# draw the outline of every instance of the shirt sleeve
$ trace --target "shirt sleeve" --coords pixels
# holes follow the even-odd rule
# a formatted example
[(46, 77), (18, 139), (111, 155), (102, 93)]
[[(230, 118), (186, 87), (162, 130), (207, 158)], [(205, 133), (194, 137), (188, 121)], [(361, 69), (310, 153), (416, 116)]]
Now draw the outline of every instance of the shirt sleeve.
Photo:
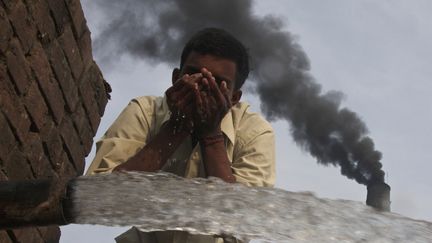
[(96, 154), (86, 174), (89, 175), (100, 173), (110, 173), (115, 167), (124, 162), (137, 153), (140, 149), (144, 147), (149, 138), (150, 127), (149, 118), (152, 112), (150, 102), (140, 102), (136, 99), (133, 99), (114, 122), (101, 139), (96, 144)]
[(269, 187), (274, 186), (275, 180), (275, 142), (273, 129), (267, 123), (261, 126), (254, 124), (254, 128), (248, 129), (249, 131), (243, 136), (237, 138), (237, 143), (234, 150), (234, 155), (232, 165), (233, 173), (236, 178), (237, 182), (250, 186)]

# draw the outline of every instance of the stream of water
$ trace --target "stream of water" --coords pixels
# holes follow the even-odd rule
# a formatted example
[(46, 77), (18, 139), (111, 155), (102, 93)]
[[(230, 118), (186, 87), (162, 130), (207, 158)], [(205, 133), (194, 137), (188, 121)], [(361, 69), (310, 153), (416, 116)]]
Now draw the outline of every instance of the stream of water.
[(259, 239), (269, 242), (372, 242), (378, 243), (397, 242), (432, 242), (432, 223), (411, 219), (392, 213), (380, 212), (359, 202), (344, 200), (319, 199), (311, 193), (295, 193), (273, 188), (257, 188), (247, 187), (240, 184), (227, 184), (216, 178), (206, 179), (201, 178), (185, 179), (166, 173), (146, 173), (128, 172), (77, 178), (72, 182), (75, 223), (82, 224), (94, 224), (110, 226), (136, 226), (144, 231), (169, 230), (183, 230), (194, 234), (231, 235), (240, 239)]

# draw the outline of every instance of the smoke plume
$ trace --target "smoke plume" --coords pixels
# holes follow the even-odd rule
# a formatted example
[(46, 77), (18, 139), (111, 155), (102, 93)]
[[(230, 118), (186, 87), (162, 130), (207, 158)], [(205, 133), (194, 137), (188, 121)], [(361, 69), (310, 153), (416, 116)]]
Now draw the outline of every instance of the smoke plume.
[(384, 173), (381, 169), (381, 153), (375, 149), (372, 139), (367, 136), (367, 127), (355, 113), (340, 106), (342, 94), (334, 91), (323, 93), (320, 86), (309, 73), (310, 67), (308, 58), (291, 33), (283, 30), (282, 20), (272, 16), (261, 17), (254, 15), (251, 0), (128, 0), (121, 1), (107, 0), (97, 0), (98, 5), (110, 16), (108, 23), (95, 41), (96, 54), (102, 61), (113, 60), (120, 55), (126, 54), (152, 62), (164, 62), (178, 64), (181, 50), (188, 38), (197, 31), (205, 27), (219, 27), (231, 32), (249, 48), (253, 71), (249, 82), (254, 82), (254, 90), (261, 99), (261, 109), (268, 119), (284, 119), (290, 123), (291, 132), (297, 144), (314, 156), (319, 163), (339, 165), (342, 174), (363, 184), (369, 184), (376, 181), (384, 182)]

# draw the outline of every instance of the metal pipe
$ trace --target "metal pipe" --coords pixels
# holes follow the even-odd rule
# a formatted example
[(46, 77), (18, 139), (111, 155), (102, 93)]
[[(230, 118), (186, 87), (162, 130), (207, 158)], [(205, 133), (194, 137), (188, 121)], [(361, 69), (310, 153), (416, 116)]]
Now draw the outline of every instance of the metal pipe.
[(378, 210), (383, 211), (389, 212), (390, 210), (390, 203), (391, 205), (390, 196), (390, 191), (391, 189), (389, 185), (383, 182), (376, 182), (369, 184), (367, 187), (367, 197), (366, 204), (373, 207)]
[(65, 182), (60, 182), (56, 180), (44, 179), (37, 180), (15, 181), (0, 181), (0, 229), (6, 229), (30, 226), (63, 225), (72, 222), (72, 203), (68, 194), (70, 194), (69, 190), (71, 181)]

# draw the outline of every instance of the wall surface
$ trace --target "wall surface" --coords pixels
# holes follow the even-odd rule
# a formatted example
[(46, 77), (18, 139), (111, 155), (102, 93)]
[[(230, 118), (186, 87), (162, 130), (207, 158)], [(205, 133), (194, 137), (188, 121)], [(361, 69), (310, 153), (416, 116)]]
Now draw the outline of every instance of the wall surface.
[[(0, 180), (15, 180), (39, 178), (59, 178), (63, 180), (83, 174), (85, 157), (89, 152), (109, 95), (110, 90), (92, 56), (90, 33), (79, 0), (0, 0), (0, 156)], [(60, 230), (55, 226), (6, 230), (0, 232), (0, 243), (7, 242), (59, 242)]]

